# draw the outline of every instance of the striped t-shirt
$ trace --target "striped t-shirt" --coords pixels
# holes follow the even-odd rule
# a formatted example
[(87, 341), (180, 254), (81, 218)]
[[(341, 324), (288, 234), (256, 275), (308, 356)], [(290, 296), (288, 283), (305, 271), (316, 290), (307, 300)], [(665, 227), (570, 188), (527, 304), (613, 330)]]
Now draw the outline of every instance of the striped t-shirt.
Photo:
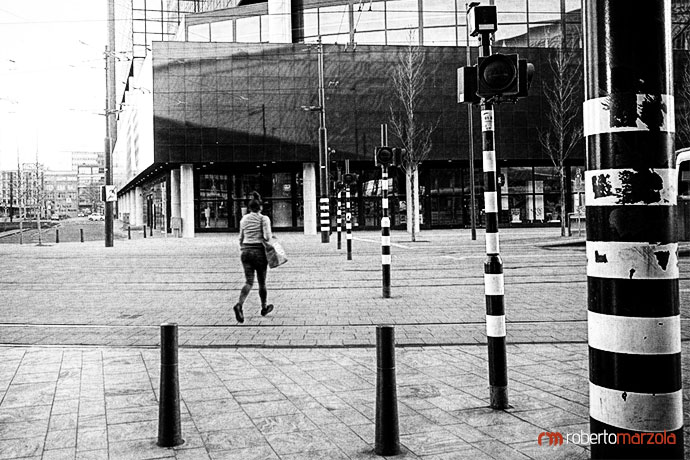
[(270, 218), (257, 212), (250, 212), (242, 217), (240, 224), (240, 233), (239, 238), (240, 246), (243, 247), (246, 245), (263, 245), (263, 241), (268, 241), (272, 238)]

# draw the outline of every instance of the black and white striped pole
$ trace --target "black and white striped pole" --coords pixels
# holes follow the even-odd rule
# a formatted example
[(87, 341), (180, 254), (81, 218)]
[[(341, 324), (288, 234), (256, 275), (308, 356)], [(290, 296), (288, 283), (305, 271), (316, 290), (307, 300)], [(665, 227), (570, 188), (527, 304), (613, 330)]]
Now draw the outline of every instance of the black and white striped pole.
[(382, 268), (382, 294), (384, 298), (390, 298), (391, 294), (391, 257), (390, 234), (390, 220), (388, 210), (388, 165), (382, 165), (382, 211), (383, 215), (381, 221), (381, 232)]
[(345, 160), (346, 170), (343, 180), (345, 188), (345, 210), (346, 232), (346, 238), (347, 260), (352, 260), (352, 225), (351, 202), (351, 186), (356, 180), (355, 175), (350, 173), (349, 160)]
[(671, 44), (671, 0), (649, 2), (640, 0), (620, 1), (584, 0), (583, 5), (585, 32), (586, 93), (583, 108), (588, 168), (586, 172), (588, 316), (590, 432), (616, 441), (591, 444), (591, 458), (684, 458), (678, 251), (674, 222), (677, 203), (677, 172), (674, 168), (674, 135), (675, 131)]
[(320, 230), (322, 238), (322, 243), (328, 243), (329, 241), (330, 226), (329, 205), (329, 201), (328, 197), (321, 197), (320, 200)]
[(393, 154), (392, 149), (387, 146), (388, 141), (387, 124), (381, 124), (381, 139), (382, 147), (375, 150), (375, 164), (381, 166), (382, 213), (381, 224), (381, 243), (382, 265), (382, 294), (383, 298), (390, 298), (391, 294), (391, 258), (390, 235), (389, 201), (388, 198), (388, 171), (389, 165), (393, 164)]
[(338, 181), (336, 190), (337, 198), (336, 223), (337, 237), (337, 249), (340, 250), (342, 245), (342, 223), (343, 219), (342, 212), (342, 193), (343, 195), (342, 186), (342, 182)]
[[(490, 394), (490, 406), (495, 409), (508, 409), (506, 341), (503, 264), (500, 255), (498, 225), (499, 220), (498, 203), (497, 165), (495, 147), (493, 103), (483, 99), (481, 106), (485, 213), (485, 234), (486, 256), (484, 267), (484, 276), (486, 307), (486, 317)], [(481, 33), (480, 56), (489, 56), (491, 52), (491, 33)]]

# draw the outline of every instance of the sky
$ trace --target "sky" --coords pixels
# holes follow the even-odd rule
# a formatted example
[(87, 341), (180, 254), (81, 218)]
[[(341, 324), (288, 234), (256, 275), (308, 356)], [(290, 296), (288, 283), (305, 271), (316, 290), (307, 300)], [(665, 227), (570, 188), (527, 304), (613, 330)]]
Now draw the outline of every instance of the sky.
[(16, 169), (18, 157), (20, 162), (39, 162), (54, 170), (71, 169), (69, 151), (103, 151), (105, 132), (105, 67), (104, 52), (107, 41), (107, 0), (71, 0), (67, 1), (41, 0), (22, 1), (16, 0), (0, 0), (0, 170)]

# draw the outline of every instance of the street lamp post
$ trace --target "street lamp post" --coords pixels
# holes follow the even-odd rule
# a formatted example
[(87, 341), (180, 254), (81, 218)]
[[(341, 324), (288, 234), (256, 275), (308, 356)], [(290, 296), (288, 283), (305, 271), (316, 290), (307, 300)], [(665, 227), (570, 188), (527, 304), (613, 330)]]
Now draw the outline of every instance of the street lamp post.
[[(468, 130), (469, 160), (470, 166), (469, 170), (470, 176), (470, 209), (471, 231), (471, 239), (476, 241), (476, 215), (475, 211), (476, 207), (475, 182), (474, 152), (473, 133), (473, 111), (472, 104), (467, 104)], [(465, 4), (466, 14), (466, 61), (468, 66), (470, 65), (471, 55), (469, 40), (469, 31), (468, 16), (471, 9), (479, 5), (479, 2), (471, 2)]]
[(322, 243), (328, 243), (330, 239), (330, 210), (329, 197), (328, 150), (325, 103), (324, 76), (323, 45), (319, 36), (318, 43), (318, 71), (319, 85), (318, 90), (319, 106), (301, 106), (301, 109), (310, 112), (319, 112), (319, 169), (320, 173), (319, 180), (320, 202), (320, 230)]

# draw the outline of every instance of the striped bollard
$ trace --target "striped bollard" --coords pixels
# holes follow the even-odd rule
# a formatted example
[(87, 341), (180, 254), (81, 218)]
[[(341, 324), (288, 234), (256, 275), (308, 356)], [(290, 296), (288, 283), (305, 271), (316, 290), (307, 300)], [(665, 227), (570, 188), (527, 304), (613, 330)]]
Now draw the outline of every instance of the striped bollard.
[(384, 298), (390, 298), (391, 294), (391, 261), (390, 238), (390, 221), (388, 209), (389, 208), (388, 191), (388, 166), (384, 165), (382, 167), (382, 206), (383, 216), (381, 220), (381, 230), (382, 234), (381, 238), (382, 262), (382, 284), (383, 282), (382, 293)]
[(341, 249), (342, 243), (341, 245), (342, 233), (342, 190), (338, 189), (337, 194), (337, 207), (336, 218), (337, 240), (337, 249)]
[(351, 203), (351, 198), (350, 185), (346, 185), (346, 189), (345, 193), (346, 199), (345, 198), (346, 214), (346, 238), (347, 256), (347, 260), (352, 260), (352, 226)]
[(675, 222), (677, 202), (677, 172), (674, 168), (674, 112), (671, 28), (671, 0), (610, 2), (584, 0), (585, 72), (584, 132), (588, 163), (585, 180), (587, 259), (590, 432), (609, 441), (590, 444), (592, 458), (684, 458), (678, 247)]
[(322, 239), (322, 243), (328, 243), (329, 241), (330, 226), (329, 207), (329, 197), (320, 197), (320, 228)]
[(503, 265), (500, 255), (498, 223), (497, 164), (494, 143), (494, 113), (492, 103), (484, 102), (482, 107), (483, 155), (485, 215), (485, 240), (487, 257), (484, 266), (484, 276), (486, 307), (486, 320), (490, 391), (490, 406), (495, 409), (508, 409), (507, 378), (506, 335), (504, 297), (504, 286)]

